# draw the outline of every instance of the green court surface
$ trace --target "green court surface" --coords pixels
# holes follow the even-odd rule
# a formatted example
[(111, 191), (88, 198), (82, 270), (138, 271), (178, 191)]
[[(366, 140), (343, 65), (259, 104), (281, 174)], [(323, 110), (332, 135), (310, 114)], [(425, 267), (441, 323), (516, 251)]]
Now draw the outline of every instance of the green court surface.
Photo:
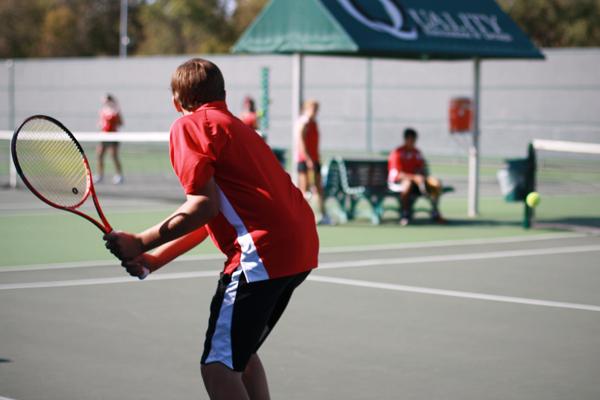
[[(352, 223), (335, 226), (319, 227), (321, 248), (363, 245), (396, 244), (457, 239), (486, 238), (541, 234), (565, 228), (551, 225), (525, 231), (521, 226), (522, 204), (506, 203), (498, 198), (486, 197), (481, 200), (481, 216), (472, 220), (466, 217), (466, 200), (462, 197), (449, 195), (444, 199), (442, 209), (450, 223), (441, 226), (430, 223), (426, 215), (418, 214), (413, 225), (406, 227), (398, 226), (396, 212), (386, 212), (384, 224), (377, 226), (371, 225), (365, 215)], [(0, 213), (0, 255), (0, 266), (71, 262), (95, 260), (110, 260), (111, 256), (103, 246), (99, 230), (79, 217), (42, 206), (34, 210), (13, 211)], [(574, 196), (545, 196), (538, 210), (538, 220), (546, 222), (582, 224), (592, 226), (600, 226), (597, 206), (600, 202), (600, 195), (578, 195)], [(158, 208), (150, 209), (142, 206), (136, 209), (121, 209), (104, 207), (115, 230), (139, 231), (160, 221), (176, 208), (176, 204), (163, 204)], [(208, 241), (194, 250), (192, 254), (217, 253), (216, 248)], [(37, 202), (27, 193), (23, 194), (30, 202)], [(337, 206), (331, 200), (327, 206), (333, 210)]]
[[(399, 226), (397, 212), (387, 211), (382, 226), (371, 225), (366, 204), (360, 203), (356, 222), (319, 228), (321, 251), (318, 268), (299, 289), (278, 326), (261, 350), (274, 399), (463, 399), (597, 400), (600, 395), (597, 379), (600, 356), (600, 307), (598, 259), (600, 252), (600, 197), (593, 168), (580, 170), (588, 176), (575, 190), (563, 183), (569, 173), (554, 169), (557, 185), (542, 193), (533, 230), (522, 229), (523, 203), (507, 203), (500, 197), (494, 175), (500, 163), (482, 168), (482, 193), (479, 218), (467, 218), (465, 166), (450, 159), (433, 162), (432, 169), (458, 189), (442, 198), (442, 211), (450, 223), (436, 226), (421, 212), (410, 226)], [(210, 240), (190, 252), (201, 257), (181, 258), (142, 282), (127, 276), (104, 246), (99, 229), (76, 215), (49, 208), (23, 188), (16, 190), (0, 189), (0, 291), (3, 352), (0, 356), (0, 399), (191, 399), (206, 399), (198, 367), (209, 308), (222, 258)], [(102, 205), (115, 230), (140, 231), (168, 216), (180, 202), (144, 197), (128, 174), (124, 185), (99, 184)], [(128, 171), (151, 171), (143, 156)], [(335, 216), (336, 201), (328, 200), (328, 211)]]

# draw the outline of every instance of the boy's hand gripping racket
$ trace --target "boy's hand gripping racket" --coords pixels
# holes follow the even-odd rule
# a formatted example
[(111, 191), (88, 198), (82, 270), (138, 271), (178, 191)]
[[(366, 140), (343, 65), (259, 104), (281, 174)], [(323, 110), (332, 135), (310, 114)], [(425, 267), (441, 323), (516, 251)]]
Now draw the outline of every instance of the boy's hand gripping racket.
[[(13, 159), (17, 172), (27, 187), (40, 199), (51, 206), (76, 214), (88, 220), (106, 234), (110, 233), (113, 229), (107, 220), (101, 208), (94, 189), (91, 172), (88, 161), (80, 144), (66, 127), (54, 118), (42, 115), (36, 115), (26, 119), (14, 133), (11, 143), (11, 150)], [(94, 218), (79, 209), (91, 195), (99, 220)], [(144, 267), (144, 272), (140, 279), (144, 279), (149, 273), (148, 269)]]

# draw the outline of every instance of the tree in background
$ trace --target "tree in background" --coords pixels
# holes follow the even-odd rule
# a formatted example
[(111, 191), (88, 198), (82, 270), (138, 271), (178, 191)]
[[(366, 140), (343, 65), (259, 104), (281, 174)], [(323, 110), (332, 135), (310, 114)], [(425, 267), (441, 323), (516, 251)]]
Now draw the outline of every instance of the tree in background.
[[(120, 5), (119, 0), (3, 0), (0, 3), (0, 57), (57, 57), (111, 55), (119, 54), (119, 25)], [(137, 19), (137, 10), (141, 2), (130, 0), (132, 11), (130, 15), (130, 31), (135, 38), (140, 28)]]
[(579, 47), (600, 46), (600, 0), (498, 0), (502, 7), (534, 41), (538, 45), (542, 47)]
[(39, 56), (71, 56), (83, 53), (78, 35), (79, 31), (78, 26), (77, 16), (73, 10), (65, 4), (53, 7), (46, 13), (41, 25), (41, 35), (37, 47), (37, 52)]
[(270, 0), (238, 0), (234, 11), (231, 18), (231, 24), (234, 30), (234, 34), (236, 39), (240, 37), (241, 35), (248, 27), (268, 2)]
[(142, 37), (137, 54), (171, 54), (194, 53), (210, 53), (229, 52), (229, 47), (235, 37), (229, 23), (225, 5), (222, 1), (216, 0), (156, 0), (141, 7), (139, 16), (142, 29)]
[[(119, 51), (119, 26), (120, 0), (0, 0), (0, 58), (117, 55)], [(128, 0), (129, 7), (128, 34), (131, 40), (129, 48), (129, 54), (161, 54), (226, 53), (269, 0)], [(543, 47), (600, 46), (600, 0), (497, 0), (502, 7), (537, 44)]]
[(2, 0), (0, 3), (0, 57), (4, 58), (15, 57), (30, 57), (36, 54), (37, 47), (41, 34), (40, 27), (45, 17), (47, 10), (42, 1), (16, 0)]

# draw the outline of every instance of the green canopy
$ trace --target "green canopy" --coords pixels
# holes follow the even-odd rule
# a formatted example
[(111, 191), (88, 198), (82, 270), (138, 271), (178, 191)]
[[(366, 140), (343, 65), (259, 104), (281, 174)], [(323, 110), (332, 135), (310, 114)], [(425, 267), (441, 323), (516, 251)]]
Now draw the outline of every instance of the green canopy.
[(521, 58), (543, 58), (542, 54), (512, 20), (499, 7), (493, 0), (278, 0), (272, 0), (236, 44), (232, 51), (240, 53), (292, 53), (345, 55), (423, 59)]
[(499, 7), (494, 0), (271, 0), (233, 48), (233, 52), (270, 54), (274, 53), (293, 54), (292, 103), (292, 120), (297, 119), (303, 97), (303, 54), (320, 54), (411, 59), (474, 60), (473, 101), (473, 122), (472, 143), (469, 149), (469, 171), (468, 210), (470, 217), (478, 214), (479, 193), (480, 77), (481, 59), (544, 59), (543, 55), (511, 19)]

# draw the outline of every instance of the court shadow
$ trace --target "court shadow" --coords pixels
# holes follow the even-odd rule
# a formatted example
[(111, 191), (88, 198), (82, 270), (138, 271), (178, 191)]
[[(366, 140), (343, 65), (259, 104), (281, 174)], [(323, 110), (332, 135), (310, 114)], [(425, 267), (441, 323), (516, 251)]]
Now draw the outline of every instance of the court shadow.
[(588, 231), (598, 233), (600, 233), (600, 217), (568, 217), (566, 218), (544, 220), (534, 220), (534, 226), (536, 227), (548, 229), (556, 229), (578, 231)]
[[(445, 224), (441, 224), (434, 221), (427, 217), (421, 217), (417, 216), (411, 220), (409, 226), (438, 227), (442, 228), (447, 227), (517, 227), (522, 225), (522, 221), (495, 220), (477, 218), (479, 219), (448, 219)], [(386, 217), (381, 222), (380, 226), (390, 227), (393, 226), (399, 226), (399, 218), (395, 217)], [(373, 226), (369, 220), (365, 219), (357, 220), (351, 222), (353, 226), (359, 227), (360, 226), (371, 227)]]
[[(478, 218), (471, 219), (449, 219), (446, 224), (447, 226), (484, 227), (488, 226), (491, 227), (498, 227), (502, 226), (507, 227), (515, 227), (522, 226), (522, 222), (514, 220), (498, 220)], [(432, 224), (431, 221), (424, 221), (430, 224)]]
[(12, 361), (12, 360), (5, 358), (0, 357), (0, 364), (5, 363), (11, 363)]
[(544, 220), (540, 220), (540, 222), (545, 223), (549, 223), (575, 225), (587, 226), (596, 227), (600, 228), (600, 216), (596, 217), (569, 217), (557, 219)]

